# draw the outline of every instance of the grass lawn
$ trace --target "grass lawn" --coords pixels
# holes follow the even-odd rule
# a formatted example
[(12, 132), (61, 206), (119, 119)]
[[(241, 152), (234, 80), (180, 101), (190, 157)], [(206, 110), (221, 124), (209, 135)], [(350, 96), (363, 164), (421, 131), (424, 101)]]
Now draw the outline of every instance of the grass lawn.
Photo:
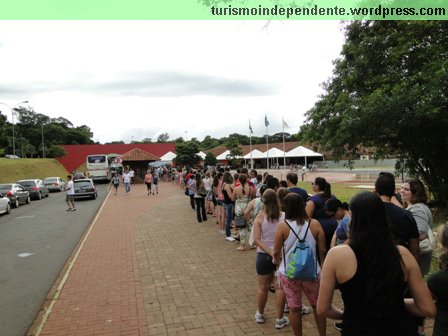
[(67, 172), (63, 166), (55, 159), (12, 159), (0, 158), (0, 183), (11, 183), (21, 179), (26, 179), (35, 178), (42, 179), (46, 177), (59, 176), (65, 179)]

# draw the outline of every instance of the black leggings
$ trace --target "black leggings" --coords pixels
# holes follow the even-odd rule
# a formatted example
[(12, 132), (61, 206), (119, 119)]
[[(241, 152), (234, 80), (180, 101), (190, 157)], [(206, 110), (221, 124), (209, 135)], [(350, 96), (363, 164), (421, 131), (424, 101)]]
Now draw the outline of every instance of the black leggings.
[(196, 205), (197, 218), (198, 222), (201, 222), (207, 220), (206, 212), (205, 207), (205, 199), (204, 197), (200, 197), (198, 198), (194, 198)]
[(149, 182), (145, 182), (147, 189), (148, 192), (152, 191), (151, 190), (151, 183)]

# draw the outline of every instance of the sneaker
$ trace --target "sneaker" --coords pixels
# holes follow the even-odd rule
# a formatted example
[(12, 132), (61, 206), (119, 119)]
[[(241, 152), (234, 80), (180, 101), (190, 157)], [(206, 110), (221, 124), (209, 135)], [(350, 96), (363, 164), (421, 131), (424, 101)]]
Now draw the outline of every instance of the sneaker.
[(76, 208), (71, 208), (70, 211), (76, 211)]
[(334, 328), (339, 331), (342, 331), (343, 323), (341, 322), (337, 322), (335, 323), (334, 324)]
[(277, 329), (281, 329), (288, 325), (289, 324), (289, 320), (288, 317), (284, 316), (280, 319), (277, 319), (276, 321), (275, 328)]
[(231, 242), (235, 241), (235, 238), (234, 238), (230, 236), (225, 238), (227, 239), (226, 240)]
[(69, 209), (66, 209), (66, 211), (71, 211), (71, 208), (67, 208)]
[(255, 315), (255, 319), (257, 323), (263, 323), (265, 322), (265, 318), (264, 314), (262, 314), (257, 311)]
[(311, 308), (305, 305), (302, 305), (301, 312), (302, 315), (309, 314), (311, 312)]

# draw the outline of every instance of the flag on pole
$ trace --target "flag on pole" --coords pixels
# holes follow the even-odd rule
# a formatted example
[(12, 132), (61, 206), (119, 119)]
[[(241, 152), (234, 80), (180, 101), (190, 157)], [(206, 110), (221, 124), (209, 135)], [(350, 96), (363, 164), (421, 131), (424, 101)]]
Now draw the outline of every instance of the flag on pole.
[(253, 128), (252, 130), (250, 119), (249, 122), (249, 126), (250, 134), (253, 134)]
[(269, 126), (269, 122), (267, 118), (267, 115), (265, 115), (265, 126), (268, 127)]
[(285, 128), (289, 128), (289, 125), (285, 122), (283, 118), (282, 119), (284, 129)]

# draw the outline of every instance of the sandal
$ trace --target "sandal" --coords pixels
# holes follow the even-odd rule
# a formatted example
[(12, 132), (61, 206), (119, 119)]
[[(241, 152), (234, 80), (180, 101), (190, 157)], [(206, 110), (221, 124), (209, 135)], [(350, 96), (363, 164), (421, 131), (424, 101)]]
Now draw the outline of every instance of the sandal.
[(243, 246), (241, 246), (236, 249), (239, 251), (246, 251), (246, 248)]

